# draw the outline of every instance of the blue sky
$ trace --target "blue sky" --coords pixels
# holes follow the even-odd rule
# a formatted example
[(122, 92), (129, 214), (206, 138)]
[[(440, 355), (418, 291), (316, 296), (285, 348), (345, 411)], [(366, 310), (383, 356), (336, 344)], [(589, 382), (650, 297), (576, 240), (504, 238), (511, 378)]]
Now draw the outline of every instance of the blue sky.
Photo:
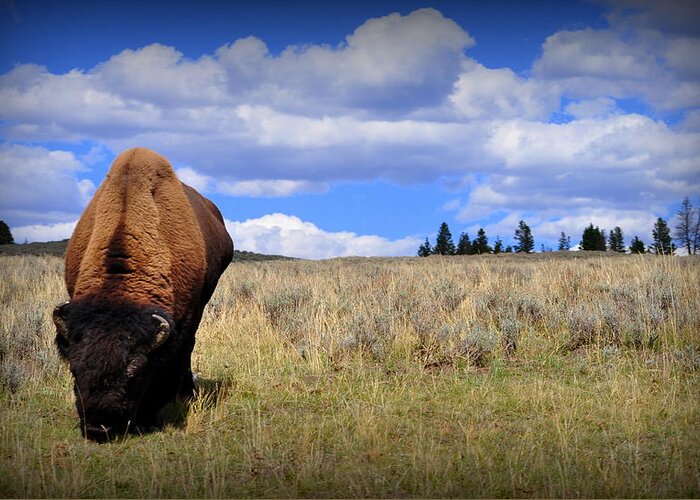
[(628, 242), (636, 234), (649, 243), (652, 225), (658, 215), (670, 219), (684, 196), (697, 200), (700, 182), (700, 3), (693, 1), (652, 2), (643, 0), (522, 2), (418, 1), (329, 2), (193, 2), (60, 2), (0, 2), (0, 218), (9, 224), (18, 242), (66, 238), (116, 154), (129, 147), (147, 146), (169, 158), (182, 180), (200, 190), (221, 208), (238, 249), (316, 258), (350, 255), (413, 255), (426, 235), (433, 239), (441, 221), (447, 221), (454, 235), (484, 227), (492, 242), (498, 234), (508, 244), (520, 218), (531, 226), (537, 245), (553, 246), (562, 230), (576, 243), (588, 222), (608, 229), (620, 224)]

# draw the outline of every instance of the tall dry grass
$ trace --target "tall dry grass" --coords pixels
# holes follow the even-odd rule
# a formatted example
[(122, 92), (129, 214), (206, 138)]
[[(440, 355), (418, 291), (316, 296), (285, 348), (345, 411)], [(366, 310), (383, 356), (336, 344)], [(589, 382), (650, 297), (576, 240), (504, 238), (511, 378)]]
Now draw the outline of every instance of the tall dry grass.
[(163, 432), (104, 445), (83, 441), (77, 428), (69, 374), (55, 353), (50, 312), (65, 297), (58, 258), (0, 257), (0, 300), (3, 308), (0, 335), (1, 382), (0, 405), (0, 492), (3, 496), (182, 497), (279, 496), (374, 497), (401, 496), (583, 497), (656, 496), (697, 497), (700, 493), (699, 371), (700, 363), (700, 263), (699, 259), (577, 254), (413, 259), (342, 259), (318, 262), (295, 261), (235, 264), (225, 274), (205, 313), (193, 359), (194, 370), (200, 373), (199, 396), (180, 423), (167, 425)]

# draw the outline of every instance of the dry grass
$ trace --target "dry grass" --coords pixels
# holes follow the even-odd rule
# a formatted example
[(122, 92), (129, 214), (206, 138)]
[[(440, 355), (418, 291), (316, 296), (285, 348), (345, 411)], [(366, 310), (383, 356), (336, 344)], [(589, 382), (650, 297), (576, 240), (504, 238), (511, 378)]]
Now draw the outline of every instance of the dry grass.
[(230, 266), (209, 306), (199, 332), (193, 363), (200, 376), (199, 395), (180, 425), (170, 425), (162, 432), (103, 445), (82, 440), (77, 428), (69, 373), (55, 355), (50, 311), (64, 296), (61, 259), (53, 257), (0, 257), (0, 383), (0, 496), (26, 497), (700, 497), (700, 259), (580, 255), (406, 259), (345, 259), (317, 262), (240, 263)]

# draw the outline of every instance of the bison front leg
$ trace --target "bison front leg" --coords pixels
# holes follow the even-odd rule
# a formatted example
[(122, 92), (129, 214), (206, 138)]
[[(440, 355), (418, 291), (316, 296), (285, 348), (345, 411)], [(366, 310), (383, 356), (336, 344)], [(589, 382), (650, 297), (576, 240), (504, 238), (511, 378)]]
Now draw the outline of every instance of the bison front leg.
[(181, 364), (179, 379), (180, 379), (177, 394), (178, 399), (188, 401), (195, 397), (196, 391), (193, 375), (191, 369), (191, 364), (190, 355), (187, 355)]

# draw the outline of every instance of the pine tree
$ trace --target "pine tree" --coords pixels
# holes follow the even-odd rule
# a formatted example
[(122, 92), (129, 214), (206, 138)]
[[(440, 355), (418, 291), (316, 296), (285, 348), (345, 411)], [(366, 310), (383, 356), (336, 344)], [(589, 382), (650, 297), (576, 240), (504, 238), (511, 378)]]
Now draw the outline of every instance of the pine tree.
[(610, 233), (608, 241), (610, 251), (624, 253), (625, 251), (624, 239), (622, 231), (620, 227), (616, 226)]
[(534, 249), (534, 239), (532, 236), (529, 226), (522, 219), (519, 223), (518, 227), (515, 231), (514, 238), (517, 242), (514, 247), (515, 252), (521, 253), (522, 252), (527, 253), (531, 253)]
[(562, 231), (560, 236), (558, 240), (558, 246), (557, 250), (560, 251), (569, 251), (571, 247), (571, 241), (570, 236), (568, 236)]
[(460, 235), (456, 252), (459, 255), (470, 255), (472, 252), (472, 244), (469, 237), (468, 233), (463, 232)]
[(448, 226), (446, 222), (443, 222), (440, 227), (433, 252), (434, 254), (445, 255), (454, 255), (456, 250), (453, 242), (451, 233)]
[(604, 229), (603, 230), (599, 230), (599, 233), (596, 245), (596, 250), (599, 251), (606, 251), (607, 249), (607, 242), (606, 233)]
[(584, 230), (582, 235), (581, 240), (579, 245), (581, 250), (586, 251), (591, 251), (595, 249), (596, 243), (596, 230), (591, 222)]
[(488, 239), (484, 229), (480, 228), (477, 234), (477, 238), (473, 241), (473, 249), (474, 253), (479, 254), (484, 254), (491, 253), (492, 249), (488, 244)]
[(643, 254), (646, 252), (646, 248), (644, 243), (640, 240), (638, 236), (634, 236), (631, 243), (630, 248), (630, 252), (633, 254)]
[(605, 230), (601, 231), (597, 226), (594, 228), (592, 222), (584, 230), (580, 244), (581, 250), (588, 251), (606, 251), (606, 245)]
[(427, 237), (426, 237), (424, 243), (420, 245), (419, 249), (418, 250), (418, 256), (422, 257), (426, 257), (431, 255), (432, 253), (432, 248), (429, 241)]
[(511, 245), (509, 245), (505, 247), (504, 253), (512, 253), (513, 251), (513, 249)]
[(672, 241), (669, 228), (667, 222), (663, 219), (658, 217), (652, 232), (654, 242), (652, 248), (657, 255), (673, 255), (676, 249), (675, 245)]
[(688, 197), (685, 197), (677, 214), (677, 224), (675, 227), (674, 238), (681, 246), (686, 248), (688, 255), (692, 255), (696, 254), (700, 240), (700, 209), (693, 207)]
[(503, 242), (500, 237), (501, 236), (497, 236), (495, 242), (493, 249), (493, 254), (498, 254), (503, 252)]
[(8, 225), (4, 221), (0, 220), (0, 244), (13, 244), (14, 240)]

